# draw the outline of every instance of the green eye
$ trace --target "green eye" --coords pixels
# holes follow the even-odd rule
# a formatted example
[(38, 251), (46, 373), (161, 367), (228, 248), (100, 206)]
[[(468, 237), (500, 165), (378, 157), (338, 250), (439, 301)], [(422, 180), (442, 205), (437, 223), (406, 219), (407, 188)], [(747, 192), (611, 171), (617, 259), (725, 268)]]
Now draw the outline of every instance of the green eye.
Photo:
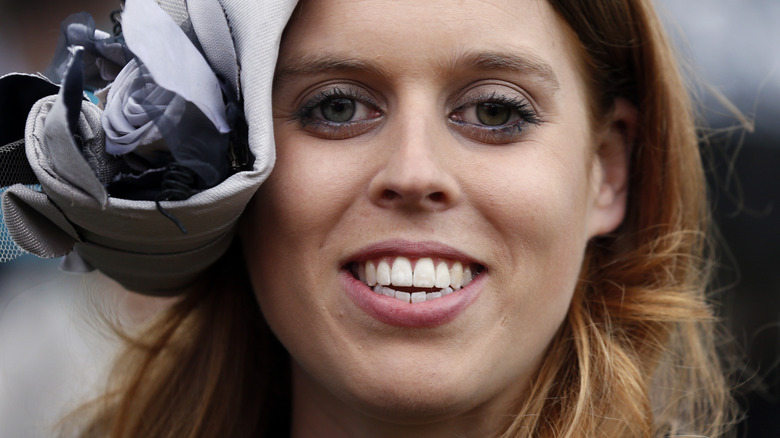
[(512, 108), (504, 104), (487, 102), (484, 102), (477, 105), (476, 106), (477, 119), (483, 124), (487, 126), (500, 126), (506, 124), (510, 119), (512, 115)]
[(355, 102), (351, 99), (337, 98), (327, 100), (320, 105), (321, 112), (324, 119), (330, 122), (339, 123), (344, 123), (352, 120), (356, 112), (356, 107)]

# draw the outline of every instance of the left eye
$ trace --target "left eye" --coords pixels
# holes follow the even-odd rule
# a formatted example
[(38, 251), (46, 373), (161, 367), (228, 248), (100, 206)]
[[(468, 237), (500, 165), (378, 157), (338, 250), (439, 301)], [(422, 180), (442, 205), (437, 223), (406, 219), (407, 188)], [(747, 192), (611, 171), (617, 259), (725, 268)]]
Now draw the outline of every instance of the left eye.
[(499, 127), (520, 121), (523, 117), (518, 110), (511, 105), (503, 103), (491, 102), (481, 102), (462, 108), (453, 115), (456, 120), (474, 125), (482, 125), (488, 127)]
[(481, 143), (498, 145), (512, 143), (520, 141), (527, 135), (527, 128), (540, 125), (541, 121), (527, 97), (512, 88), (499, 85), (489, 84), (478, 86), (467, 91), (457, 100), (453, 110), (448, 117), (452, 128), (467, 138)]
[(495, 103), (486, 102), (476, 105), (476, 111), (477, 119), (483, 124), (490, 126), (498, 126), (503, 125), (510, 121), (512, 115), (513, 109), (507, 105)]

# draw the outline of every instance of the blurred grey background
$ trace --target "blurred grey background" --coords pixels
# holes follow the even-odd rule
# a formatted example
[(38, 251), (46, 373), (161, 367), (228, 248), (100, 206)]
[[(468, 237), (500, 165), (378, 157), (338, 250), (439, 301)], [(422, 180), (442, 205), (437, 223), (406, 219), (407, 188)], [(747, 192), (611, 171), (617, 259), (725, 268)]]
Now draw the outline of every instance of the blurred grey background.
[[(751, 380), (740, 388), (740, 401), (746, 411), (739, 436), (754, 438), (779, 438), (780, 431), (780, 0), (656, 0), (662, 16), (690, 70), (688, 75), (701, 109), (702, 119), (706, 121), (709, 144), (702, 147), (708, 164), (714, 214), (719, 228), (721, 245), (718, 276), (714, 289), (714, 299), (720, 303), (720, 311), (747, 363), (738, 377)], [(44, 70), (53, 54), (59, 33), (59, 23), (72, 12), (86, 11), (92, 14), (101, 30), (111, 31), (109, 12), (118, 7), (118, 1), (102, 0), (0, 0), (0, 75), (13, 71), (32, 72)], [(22, 285), (44, 281), (57, 264), (25, 256), (0, 267), (0, 307), (3, 301), (3, 290), (18, 290)], [(721, 94), (754, 126), (752, 134), (741, 127), (746, 124), (717, 96)]]
[[(720, 262), (715, 297), (738, 346), (747, 356), (747, 366), (739, 377), (753, 379), (740, 390), (740, 401), (746, 409), (746, 418), (741, 427), (742, 436), (760, 438), (780, 438), (780, 0), (656, 0), (680, 51), (691, 65), (690, 78), (701, 103), (701, 111), (709, 127), (710, 146), (703, 146), (711, 168), (709, 176), (715, 218), (721, 234)], [(716, 97), (719, 92), (756, 126), (752, 134), (745, 132), (731, 110)]]

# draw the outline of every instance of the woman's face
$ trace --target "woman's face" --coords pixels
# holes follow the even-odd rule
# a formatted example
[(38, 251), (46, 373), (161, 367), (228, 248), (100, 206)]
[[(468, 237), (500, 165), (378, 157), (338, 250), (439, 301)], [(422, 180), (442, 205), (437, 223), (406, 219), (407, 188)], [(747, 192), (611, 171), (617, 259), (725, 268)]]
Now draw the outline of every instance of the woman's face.
[(591, 130), (575, 40), (544, 0), (446, 1), (317, 0), (305, 3), (294, 16), (282, 44), (273, 98), (277, 159), (275, 170), (258, 192), (242, 224), (242, 238), (256, 295), (269, 324), (294, 358), (295, 395), (316, 398), (317, 408), (334, 414), (355, 411), (383, 421), (425, 422), (463, 417), (482, 412), (502, 414), (521, 397), (552, 338), (568, 311), (588, 239), (616, 228), (623, 216), (625, 163), (621, 140), (607, 122), (605, 130)]

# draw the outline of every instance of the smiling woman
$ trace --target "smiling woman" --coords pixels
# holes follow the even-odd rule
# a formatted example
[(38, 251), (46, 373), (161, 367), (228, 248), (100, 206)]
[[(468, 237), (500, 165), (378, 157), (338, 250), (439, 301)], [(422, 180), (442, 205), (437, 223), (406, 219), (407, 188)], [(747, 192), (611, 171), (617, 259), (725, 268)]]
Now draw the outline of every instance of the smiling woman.
[[(293, 357), (294, 419), (306, 423), (317, 417), (318, 428), (347, 427), (346, 436), (398, 435), (414, 423), (414, 434), (492, 436), (498, 433), (495, 422), (522, 400), (551, 340), (564, 320), (575, 290), (586, 244), (592, 237), (612, 231), (621, 222), (625, 207), (627, 152), (636, 125), (636, 109), (622, 98), (596, 130), (588, 121), (585, 84), (579, 73), (576, 41), (549, 5), (534, 2), (506, 11), (507, 3), (466, 3), (450, 10), (436, 3), (306, 2), (288, 27), (281, 47), (274, 97), (277, 162), (274, 172), (260, 189), (246, 215), (241, 234), (253, 286), (268, 323)], [(412, 20), (400, 35), (396, 24), (411, 16), (437, 18)], [(349, 11), (350, 26), (342, 29), (345, 9)], [(484, 25), (474, 26), (471, 17), (478, 17)], [(437, 288), (434, 265), (441, 274)]]
[[(595, 1), (494, 0), (451, 2), (443, 0), (318, 0), (299, 3), (282, 33), (271, 93), (276, 165), (250, 202), (239, 223), (237, 243), (198, 285), (126, 343), (107, 394), (71, 417), (81, 436), (144, 437), (192, 436), (393, 437), (659, 437), (690, 435), (724, 436), (731, 425), (731, 397), (714, 349), (714, 315), (705, 299), (708, 263), (706, 195), (691, 109), (673, 57), (649, 0)], [(253, 70), (247, 56), (242, 77), (252, 141)], [(234, 17), (239, 58), (255, 34), (243, 29), (240, 17)]]

